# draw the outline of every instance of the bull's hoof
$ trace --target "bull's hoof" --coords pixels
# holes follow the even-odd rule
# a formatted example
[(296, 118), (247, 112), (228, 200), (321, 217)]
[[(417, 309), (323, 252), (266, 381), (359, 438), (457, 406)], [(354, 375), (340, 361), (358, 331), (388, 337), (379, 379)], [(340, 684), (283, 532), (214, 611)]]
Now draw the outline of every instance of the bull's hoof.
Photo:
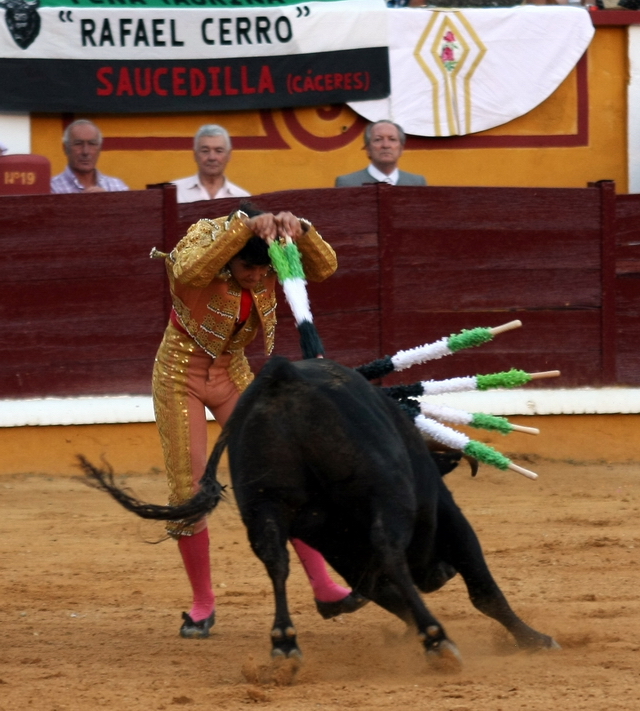
[(301, 659), (302, 655), (297, 643), (295, 628), (291, 625), (284, 628), (278, 627), (274, 627), (271, 632), (272, 646), (271, 655), (273, 659)]
[(368, 603), (369, 600), (353, 590), (350, 594), (338, 601), (330, 602), (315, 601), (317, 610), (324, 619), (330, 619), (340, 615), (354, 612), (358, 610)]
[(427, 659), (431, 667), (437, 672), (448, 674), (457, 673), (462, 670), (462, 658), (458, 649), (450, 640), (444, 639), (436, 647), (432, 647), (427, 650)]
[(544, 640), (542, 644), (536, 647), (531, 647), (530, 650), (533, 651), (558, 651), (562, 649), (561, 645), (555, 640), (551, 637), (544, 635)]
[(286, 649), (281, 646), (273, 648), (271, 652), (271, 657), (275, 660), (293, 659), (302, 660), (302, 653), (300, 649), (296, 646), (291, 647)]
[(525, 650), (530, 652), (547, 651), (557, 651), (563, 649), (551, 636), (536, 632), (534, 635), (529, 635), (523, 640), (518, 640), (517, 644), (519, 649)]

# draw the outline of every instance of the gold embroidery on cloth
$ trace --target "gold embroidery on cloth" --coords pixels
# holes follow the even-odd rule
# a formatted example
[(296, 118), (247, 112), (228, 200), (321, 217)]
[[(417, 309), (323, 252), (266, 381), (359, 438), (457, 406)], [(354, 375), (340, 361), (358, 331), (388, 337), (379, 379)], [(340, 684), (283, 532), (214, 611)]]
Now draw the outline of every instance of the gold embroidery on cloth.
[[(155, 417), (164, 454), (169, 492), (169, 504), (174, 505), (184, 502), (192, 496), (193, 488), (191, 465), (187, 384), (189, 359), (198, 346), (188, 337), (169, 324), (155, 360), (152, 380)], [(193, 527), (180, 522), (169, 522), (165, 529), (172, 535), (193, 535)]]
[(303, 268), (307, 280), (314, 282), (319, 282), (323, 281), (334, 273), (337, 268), (337, 258), (333, 249), (321, 236), (311, 224), (307, 232), (301, 235), (296, 242), (301, 254)]
[(251, 370), (249, 363), (243, 351), (230, 351), (232, 358), (228, 370), (230, 378), (239, 391), (243, 392), (254, 379), (254, 375)]
[(197, 321), (191, 316), (191, 311), (177, 296), (173, 295), (173, 306), (180, 322), (189, 333), (193, 333), (197, 331), (198, 325)]
[(259, 293), (254, 293), (254, 302), (260, 314), (260, 319), (264, 333), (265, 347), (265, 353), (270, 354), (274, 348), (275, 338), (275, 328), (277, 323), (276, 314), (276, 303), (275, 292), (270, 293), (266, 291)]
[[(201, 220), (191, 226), (185, 235), (171, 253), (169, 261), (174, 278), (182, 284), (194, 287), (205, 287), (222, 270), (232, 257), (240, 251), (253, 234), (241, 219), (244, 213), (237, 213), (229, 223), (225, 224), (226, 218), (209, 219)], [(224, 239), (218, 238), (224, 233)], [(223, 224), (225, 228), (222, 233)]]
[(239, 304), (239, 295), (234, 294), (229, 288), (227, 295), (220, 293), (213, 293), (207, 304), (207, 309), (213, 312), (230, 319), (235, 319)]
[(201, 329), (214, 336), (223, 340), (227, 339), (229, 330), (224, 323), (220, 323), (220, 320), (211, 315), (206, 315), (201, 325)]
[(201, 348), (215, 358), (223, 351), (225, 343), (229, 343), (230, 348), (237, 349), (246, 346), (257, 336), (258, 326), (262, 325), (264, 335), (265, 353), (270, 354), (273, 349), (275, 340), (276, 312), (275, 292), (267, 289), (262, 282), (258, 284), (259, 293), (252, 292), (252, 297), (255, 307), (251, 311), (248, 319), (237, 333), (233, 334), (236, 323), (236, 316), (239, 311), (241, 291), (233, 284), (216, 284), (224, 288), (224, 292), (217, 291), (211, 294), (206, 307), (207, 311), (200, 319), (200, 323), (192, 317), (192, 312), (177, 295), (173, 294), (173, 305), (181, 323)]

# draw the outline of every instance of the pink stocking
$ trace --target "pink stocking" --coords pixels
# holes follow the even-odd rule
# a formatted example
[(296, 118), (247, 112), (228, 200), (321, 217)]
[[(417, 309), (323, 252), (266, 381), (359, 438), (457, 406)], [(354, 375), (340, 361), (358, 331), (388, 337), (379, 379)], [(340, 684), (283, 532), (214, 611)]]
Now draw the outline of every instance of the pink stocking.
[(209, 538), (208, 527), (192, 536), (181, 536), (178, 541), (178, 545), (193, 592), (193, 604), (189, 614), (193, 621), (197, 622), (209, 617), (215, 607), (215, 596), (212, 588), (211, 579), (209, 551)]
[(329, 576), (324, 559), (320, 553), (306, 544), (302, 541), (298, 539), (291, 539), (292, 544), (303, 566), (313, 590), (315, 599), (321, 602), (335, 602), (343, 599), (349, 595), (351, 591), (334, 582)]

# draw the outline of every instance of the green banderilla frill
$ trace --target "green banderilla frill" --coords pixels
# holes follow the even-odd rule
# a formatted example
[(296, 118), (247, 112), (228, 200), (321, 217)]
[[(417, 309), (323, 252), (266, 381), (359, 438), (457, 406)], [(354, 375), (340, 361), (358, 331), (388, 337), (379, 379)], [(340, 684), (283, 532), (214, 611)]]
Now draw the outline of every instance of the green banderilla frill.
[(285, 245), (284, 250), (288, 261), (290, 278), (299, 278), (304, 280), (305, 276), (300, 252), (296, 244), (292, 242)]
[(477, 389), (481, 391), (497, 388), (512, 388), (521, 386), (531, 381), (532, 379), (531, 375), (523, 370), (511, 369), (512, 370), (491, 374), (476, 376)]
[(501, 470), (507, 470), (512, 461), (490, 446), (474, 440), (470, 440), (468, 444), (464, 448), (465, 453), (484, 463), (495, 467)]
[(469, 425), (475, 428), (499, 432), (506, 435), (513, 431), (513, 427), (507, 419), (503, 417), (482, 413), (473, 413)]
[(287, 279), (291, 278), (289, 260), (284, 250), (284, 245), (277, 241), (272, 241), (268, 248), (268, 251), (271, 262), (281, 284)]
[(271, 261), (281, 284), (286, 280), (295, 279), (305, 279), (304, 268), (303, 270), (301, 255), (295, 243), (291, 242), (286, 244), (281, 241), (274, 241), (269, 246), (268, 250)]
[(464, 328), (460, 333), (449, 336), (447, 343), (449, 350), (453, 353), (464, 349), (481, 345), (493, 339), (494, 337), (489, 328), (479, 327), (468, 330)]

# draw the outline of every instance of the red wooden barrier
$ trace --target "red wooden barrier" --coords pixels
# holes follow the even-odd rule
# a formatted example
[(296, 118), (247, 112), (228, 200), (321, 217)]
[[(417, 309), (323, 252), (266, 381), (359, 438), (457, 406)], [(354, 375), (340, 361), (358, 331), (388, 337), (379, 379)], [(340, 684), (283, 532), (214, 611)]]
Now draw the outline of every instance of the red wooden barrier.
[[(329, 357), (352, 366), (436, 339), (464, 328), (496, 325), (519, 317), (525, 326), (483, 346), (412, 370), (403, 379), (473, 374), (517, 367), (527, 370), (561, 369), (564, 377), (539, 383), (547, 387), (596, 386), (604, 383), (639, 384), (640, 370), (636, 345), (640, 334), (640, 195), (616, 196), (612, 182), (582, 189), (457, 188), (368, 186), (360, 188), (287, 191), (256, 196), (252, 200), (264, 210), (288, 210), (312, 220), (338, 253), (339, 272), (323, 284), (309, 284), (311, 306)], [(147, 259), (152, 246), (168, 251), (191, 223), (202, 217), (217, 217), (239, 207), (240, 199), (176, 205), (173, 185), (152, 190), (88, 195), (17, 196), (0, 198), (0, 310), (4, 327), (0, 347), (0, 398), (149, 393), (152, 361), (164, 327), (169, 303), (163, 262)], [(280, 304), (276, 352), (299, 358), (298, 338), (286, 305)], [(261, 367), (260, 340), (250, 351), (254, 367)]]
[(615, 231), (616, 235), (615, 278), (615, 322), (616, 344), (615, 349), (616, 371), (616, 381), (623, 383), (631, 382), (636, 384), (640, 379), (640, 201), (640, 195), (620, 195), (616, 197)]
[(149, 377), (159, 337), (165, 321), (163, 305), (165, 278), (160, 264), (147, 258), (151, 247), (162, 234), (162, 194), (158, 190), (141, 192), (0, 197), (0, 239), (3, 255), (0, 265), (0, 300), (3, 328), (0, 344), (0, 393), (3, 398), (125, 393), (140, 394), (149, 392)]
[(427, 342), (464, 328), (496, 325), (519, 317), (525, 327), (495, 339), (492, 343), (416, 369), (411, 376), (448, 377), (516, 367), (528, 370), (562, 369), (562, 385), (592, 384), (600, 380), (599, 312), (601, 296), (600, 271), (600, 192), (596, 189), (546, 189), (534, 190), (483, 188), (430, 188), (421, 202), (415, 187), (399, 195), (384, 189), (379, 208), (386, 224), (381, 233), (384, 282), (382, 286), (383, 332), (384, 351), (407, 347), (415, 338)]

